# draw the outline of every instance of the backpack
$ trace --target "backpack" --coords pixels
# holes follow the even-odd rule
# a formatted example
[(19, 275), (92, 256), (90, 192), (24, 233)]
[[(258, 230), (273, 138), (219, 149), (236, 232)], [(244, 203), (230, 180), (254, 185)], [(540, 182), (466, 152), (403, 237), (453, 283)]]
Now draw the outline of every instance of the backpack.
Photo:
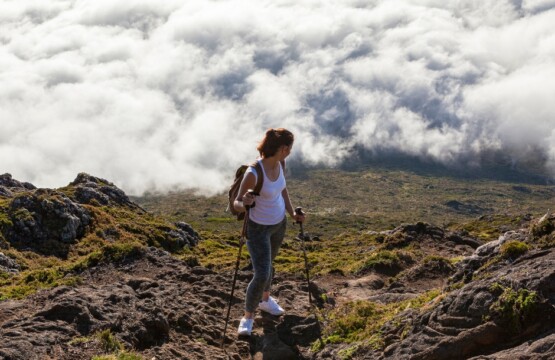
[(243, 220), (245, 216), (245, 212), (238, 212), (234, 207), (234, 202), (237, 197), (240, 187), (242, 181), (245, 173), (249, 166), (254, 167), (257, 173), (257, 182), (254, 191), (257, 194), (259, 194), (262, 188), (264, 178), (262, 169), (260, 163), (257, 161), (249, 165), (241, 165), (236, 171), (235, 178), (228, 192), (228, 209), (232, 214), (236, 216), (237, 220)]
[[(254, 189), (253, 188), (255, 194), (259, 194), (262, 188), (263, 184), (264, 176), (263, 171), (259, 162), (255, 160), (255, 162), (249, 165), (241, 165), (236, 171), (234, 181), (230, 187), (228, 194), (228, 209), (232, 214), (236, 216), (237, 220), (243, 220), (245, 216), (245, 212), (239, 212), (235, 210), (234, 206), (234, 202), (237, 197), (240, 187), (242, 181), (245, 173), (249, 166), (254, 167), (257, 173), (257, 182)], [(283, 172), (285, 172), (285, 161), (281, 162)]]

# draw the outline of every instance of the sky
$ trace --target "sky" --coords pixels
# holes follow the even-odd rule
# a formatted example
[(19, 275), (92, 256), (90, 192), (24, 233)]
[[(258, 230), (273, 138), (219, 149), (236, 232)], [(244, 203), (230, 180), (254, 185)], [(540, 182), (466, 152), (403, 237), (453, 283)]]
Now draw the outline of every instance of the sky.
[(394, 152), (448, 166), (478, 167), (485, 153), (502, 153), (517, 164), (524, 159), (538, 158), (552, 175), (555, 170), (555, 0), (324, 0), (219, 0), (215, 1), (137, 0), (121, 1), (105, 0), (0, 0), (0, 172), (41, 187), (61, 187), (72, 181), (80, 171), (105, 178), (132, 195), (191, 188), (210, 194), (227, 189), (239, 164), (251, 162), (257, 155), (256, 147), (267, 128), (286, 127), (296, 135), (291, 160), (309, 166), (335, 167), (353, 159), (360, 148), (371, 154)]

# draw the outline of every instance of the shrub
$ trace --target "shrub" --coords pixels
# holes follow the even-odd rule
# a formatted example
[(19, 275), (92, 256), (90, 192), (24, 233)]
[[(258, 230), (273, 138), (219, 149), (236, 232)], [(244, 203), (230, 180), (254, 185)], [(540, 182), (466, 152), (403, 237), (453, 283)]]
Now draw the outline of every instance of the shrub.
[(500, 322), (508, 325), (510, 330), (515, 333), (520, 333), (523, 327), (534, 315), (539, 303), (539, 299), (536, 292), (521, 288), (516, 291), (510, 288), (506, 288), (498, 284), (493, 284), (490, 290), (494, 295), (502, 290), (496, 302), (491, 305), (490, 310), (491, 314)]
[(555, 229), (555, 225), (551, 219), (549, 219), (551, 218), (547, 216), (542, 220), (535, 224), (531, 227), (531, 232), (535, 239), (536, 238), (540, 238), (543, 236), (551, 234)]
[(529, 246), (525, 243), (518, 241), (508, 241), (501, 246), (500, 252), (502, 257), (505, 258), (510, 258), (514, 259), (522, 255), (528, 251), (529, 250)]
[(119, 351), (124, 349), (123, 345), (119, 342), (115, 336), (111, 333), (110, 329), (106, 329), (96, 334), (96, 336), (99, 340), (104, 351), (111, 352)]

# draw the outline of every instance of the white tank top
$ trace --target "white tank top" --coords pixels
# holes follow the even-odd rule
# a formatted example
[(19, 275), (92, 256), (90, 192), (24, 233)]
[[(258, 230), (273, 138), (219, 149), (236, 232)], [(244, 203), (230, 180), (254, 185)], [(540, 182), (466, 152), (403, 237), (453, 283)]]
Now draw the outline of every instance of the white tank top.
[[(285, 203), (281, 192), (286, 188), (286, 183), (281, 163), (279, 163), (280, 170), (279, 175), (276, 181), (271, 181), (266, 175), (261, 160), (257, 160), (260, 164), (264, 177), (263, 185), (259, 196), (255, 198), (256, 206), (250, 210), (249, 217), (252, 221), (262, 225), (274, 225), (279, 223), (285, 218)], [(245, 174), (252, 173), (257, 179), (257, 172), (255, 168), (250, 165)]]

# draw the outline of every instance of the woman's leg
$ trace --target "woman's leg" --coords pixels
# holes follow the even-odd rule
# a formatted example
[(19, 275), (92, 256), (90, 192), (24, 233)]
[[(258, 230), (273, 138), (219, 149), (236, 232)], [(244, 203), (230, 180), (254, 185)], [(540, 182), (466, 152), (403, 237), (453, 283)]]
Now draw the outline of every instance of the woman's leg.
[(286, 217), (281, 223), (275, 225), (271, 230), (270, 240), (271, 256), (270, 269), (271, 267), (270, 275), (264, 287), (264, 291), (262, 297), (262, 301), (267, 301), (269, 297), (272, 281), (274, 274), (273, 262), (278, 253), (284, 238), (286, 230)]
[(272, 260), (272, 247), (270, 241), (271, 235), (269, 231), (269, 226), (260, 225), (253, 222), (249, 221), (247, 232), (248, 239), (246, 243), (251, 259), (253, 267), (254, 275), (247, 288), (245, 306), (245, 317), (252, 317), (262, 297), (265, 287), (272, 275), (272, 268), (271, 264)]

